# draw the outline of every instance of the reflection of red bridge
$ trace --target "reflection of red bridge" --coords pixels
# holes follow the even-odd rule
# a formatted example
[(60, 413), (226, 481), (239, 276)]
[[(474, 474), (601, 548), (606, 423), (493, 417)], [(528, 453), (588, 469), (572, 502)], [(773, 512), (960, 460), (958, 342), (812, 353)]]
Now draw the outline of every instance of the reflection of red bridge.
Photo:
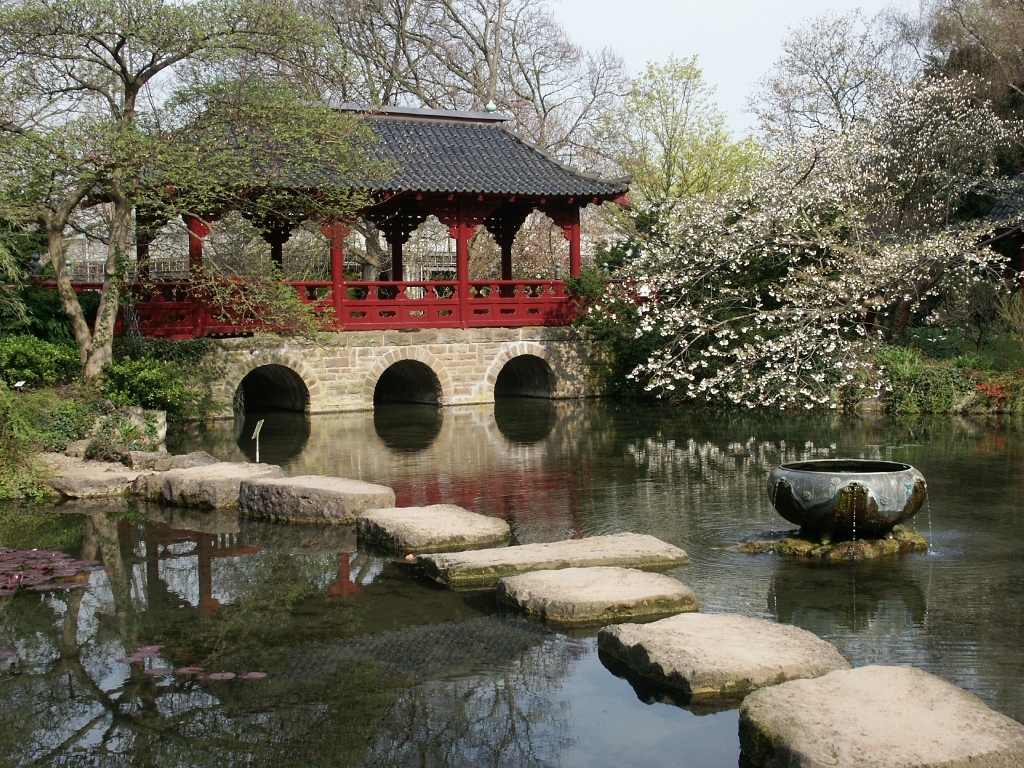
[(423, 506), (443, 503), (456, 504), (477, 513), (501, 518), (513, 525), (527, 523), (527, 518), (562, 519), (574, 539), (583, 536), (580, 498), (581, 486), (589, 481), (591, 474), (587, 465), (579, 465), (573, 468), (562, 465), (554, 467), (499, 467), (493, 473), (477, 476), (462, 475), (441, 480), (435, 476), (404, 479), (391, 482), (398, 506)]
[[(242, 532), (222, 532), (212, 533), (173, 528), (164, 522), (146, 522), (142, 537), (138, 537), (138, 530), (125, 520), (119, 526), (119, 534), (122, 545), (133, 549), (140, 543), (145, 546), (147, 569), (147, 581), (152, 584), (159, 579), (159, 561), (196, 557), (198, 562), (199, 606), (205, 613), (221, 609), (221, 602), (213, 596), (213, 584), (212, 563), (214, 559), (253, 555), (262, 551), (260, 547), (245, 545)], [(350, 577), (349, 552), (338, 552), (338, 577), (326, 591), (329, 596), (348, 597), (361, 589)], [(196, 546), (176, 553), (170, 549), (174, 544), (190, 544)]]
[[(159, 578), (158, 561), (194, 557), (198, 559), (199, 605), (202, 611), (210, 612), (218, 610), (222, 605), (213, 595), (212, 562), (214, 558), (236, 557), (255, 554), (261, 551), (259, 547), (245, 545), (240, 532), (211, 533), (171, 528), (167, 523), (146, 522), (144, 535), (140, 542), (135, 535), (135, 530), (126, 521), (121, 524), (120, 534), (123, 543), (135, 539), (134, 543), (144, 543), (147, 565), (147, 579), (152, 583)], [(178, 552), (171, 551), (172, 545), (193, 543), (194, 547)]]

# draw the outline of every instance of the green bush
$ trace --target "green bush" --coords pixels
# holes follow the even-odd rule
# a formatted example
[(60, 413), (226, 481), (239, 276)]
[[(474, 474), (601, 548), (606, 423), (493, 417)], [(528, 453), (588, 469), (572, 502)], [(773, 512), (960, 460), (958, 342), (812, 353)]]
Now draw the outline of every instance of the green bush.
[(37, 451), (63, 452), (70, 443), (88, 437), (98, 416), (111, 405), (99, 399), (94, 391), (65, 388), (60, 391), (50, 389), (25, 393), (14, 393), (0, 382), (0, 499), (41, 497), (45, 491), (40, 482), (42, 475), (36, 456)]
[(115, 403), (122, 405), (139, 405), (147, 408), (165, 410), (171, 419), (188, 419), (201, 417), (207, 395), (201, 390), (192, 385), (187, 368), (176, 362), (145, 357), (137, 359), (128, 358), (113, 363), (104, 368), (102, 392)]
[[(74, 345), (74, 336), (71, 324), (61, 305), (59, 296), (56, 290), (44, 288), (37, 284), (30, 283), (19, 291), (18, 296), (24, 309), (22, 313), (5, 313), (0, 308), (0, 334), (27, 334), (50, 342)], [(94, 324), (100, 296), (98, 291), (86, 291), (78, 294), (78, 299), (90, 328)]]
[(29, 335), (17, 335), (15, 336), (0, 336), (0, 379), (9, 387), (22, 380), (31, 388), (63, 384), (71, 381), (79, 374), (81, 366), (79, 354), (75, 348), (64, 344), (48, 342)]

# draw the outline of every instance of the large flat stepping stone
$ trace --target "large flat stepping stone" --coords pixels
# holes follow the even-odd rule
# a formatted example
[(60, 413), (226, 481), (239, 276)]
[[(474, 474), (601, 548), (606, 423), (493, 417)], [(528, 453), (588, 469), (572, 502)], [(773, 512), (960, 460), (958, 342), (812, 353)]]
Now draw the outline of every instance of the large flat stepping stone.
[(212, 465), (170, 470), (166, 472), (139, 475), (133, 486), (133, 491), (151, 500), (158, 500), (177, 506), (204, 508), (225, 508), (238, 506), (240, 487), (243, 481), (265, 478), (279, 478), (285, 476), (281, 468), (275, 465), (247, 463), (219, 462)]
[(753, 690), (795, 679), (819, 677), (835, 670), (849, 669), (850, 665), (835, 647), (810, 632), (793, 626), (739, 616), (720, 614), (684, 614), (647, 624), (626, 624), (602, 629), (598, 637), (599, 651), (612, 657), (640, 678), (683, 695), (683, 700), (739, 697)]
[(740, 710), (739, 736), (744, 754), (759, 767), (816, 768), (823, 765), (847, 768), (1019, 768), (1024, 767), (1024, 725), (988, 708), (981, 699), (938, 677), (912, 667), (868, 667), (834, 672), (817, 679), (794, 681), (755, 692), (745, 699)]
[(423, 507), (371, 509), (359, 515), (356, 523), (359, 539), (390, 549), (402, 552), (448, 552), (497, 546), (508, 542), (511, 532), (507, 522), (494, 517), (477, 514), (455, 505), (439, 504)]
[(395, 495), (391, 488), (359, 480), (311, 475), (279, 479), (256, 479), (242, 483), (239, 498), (240, 510), (249, 517), (296, 523), (335, 524), (354, 523), (359, 513), (372, 508), (395, 505)]
[(549, 543), (533, 544), (497, 549), (420, 555), (417, 560), (433, 578), (454, 588), (493, 588), (501, 578), (538, 570), (557, 570), (574, 567), (613, 566), (646, 570), (665, 570), (690, 562), (686, 552), (649, 535), (623, 533)]
[(124, 495), (131, 489), (140, 472), (126, 467), (118, 463), (94, 461), (57, 454), (44, 454), (41, 458), (53, 475), (44, 482), (65, 497), (75, 499), (88, 499)]
[(531, 572), (501, 579), (497, 587), (498, 599), (528, 615), (555, 624), (573, 626), (602, 624), (663, 616), (698, 610), (697, 597), (692, 589), (669, 576), (632, 569), (606, 566)]

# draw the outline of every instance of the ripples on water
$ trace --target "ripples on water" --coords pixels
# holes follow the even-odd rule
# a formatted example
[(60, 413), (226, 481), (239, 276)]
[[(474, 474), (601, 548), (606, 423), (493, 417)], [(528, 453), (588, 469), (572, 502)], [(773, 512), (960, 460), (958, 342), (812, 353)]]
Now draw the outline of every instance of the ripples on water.
[[(59, 549), (105, 562), (87, 590), (0, 599), (0, 648), (17, 652), (9, 673), (0, 675), (0, 763), (16, 765), (648, 765), (737, 766), (736, 710), (707, 715), (656, 702), (606, 670), (597, 658), (593, 633), (568, 636), (500, 616), (489, 593), (454, 593), (417, 578), (406, 566), (357, 550), (351, 529), (241, 522), (235, 515), (113, 503), (61, 507), (72, 513), (43, 521), (13, 506), (0, 515), (0, 545)], [(908, 425), (882, 421), (505, 400), (492, 407), (446, 409), (389, 404), (372, 413), (307, 418), (296, 414), (265, 414), (260, 459), (281, 464), (288, 473), (356, 477), (393, 486), (401, 505), (451, 502), (508, 520), (520, 544), (631, 530), (649, 533), (687, 549), (693, 563), (671, 573), (694, 587), (705, 611), (729, 611), (796, 624), (834, 642), (855, 665), (913, 663), (972, 690), (998, 710), (1024, 721), (1024, 577), (1020, 522), (1022, 435), (1015, 425), (942, 419)], [(929, 480), (930, 506), (914, 523), (933, 538), (933, 552), (880, 562), (824, 567), (736, 553), (732, 545), (748, 536), (789, 526), (775, 516), (763, 491), (767, 473), (779, 463), (834, 456), (895, 459), (915, 464)], [(255, 416), (178, 439), (172, 450), (204, 449), (228, 460), (253, 460)], [(142, 667), (195, 665), (214, 671), (266, 671), (268, 679), (225, 683), (149, 676)], [(157, 659), (130, 666), (115, 660), (147, 643), (164, 645)]]

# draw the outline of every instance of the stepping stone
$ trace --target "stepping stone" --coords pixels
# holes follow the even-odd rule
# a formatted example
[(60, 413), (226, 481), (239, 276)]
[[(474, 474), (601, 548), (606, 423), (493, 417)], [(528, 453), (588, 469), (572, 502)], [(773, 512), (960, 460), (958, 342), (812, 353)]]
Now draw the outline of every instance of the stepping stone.
[(477, 514), (454, 505), (439, 504), (423, 507), (371, 509), (358, 515), (357, 530), (360, 539), (390, 549), (402, 552), (447, 552), (496, 546), (508, 543), (511, 533), (508, 523), (498, 518)]
[(203, 508), (225, 508), (238, 506), (240, 487), (243, 481), (264, 478), (279, 478), (285, 475), (277, 465), (245, 463), (219, 462), (215, 464), (141, 475), (135, 481), (132, 490), (150, 500), (159, 500), (172, 505)]
[(912, 667), (869, 666), (851, 670), (837, 671), (814, 680), (798, 680), (755, 692), (745, 699), (740, 709), (739, 736), (744, 754), (759, 768), (838, 766), (845, 768), (1019, 768), (1024, 767), (1024, 725), (990, 709), (981, 699), (938, 677)]
[(684, 700), (737, 697), (759, 688), (798, 678), (812, 678), (851, 667), (835, 647), (810, 632), (792, 626), (734, 615), (716, 614), (684, 614), (647, 624), (626, 624), (602, 629), (598, 637), (599, 651), (620, 662), (633, 674), (660, 687), (682, 693)]
[(258, 479), (242, 483), (239, 499), (239, 505), (243, 513), (251, 517), (297, 523), (333, 524), (354, 523), (358, 514), (368, 509), (395, 505), (395, 495), (391, 488), (358, 480), (334, 477), (312, 476), (278, 479), (274, 478)]
[(689, 557), (683, 550), (648, 535), (628, 533), (548, 543), (524, 545), (498, 549), (420, 555), (417, 560), (433, 578), (454, 588), (474, 589), (493, 588), (501, 578), (539, 570), (558, 570), (572, 567), (615, 566), (648, 570), (666, 570), (689, 562)]
[(618, 567), (590, 567), (536, 571), (502, 579), (497, 586), (498, 599), (530, 616), (555, 624), (574, 625), (602, 624), (663, 616), (699, 610), (695, 591), (673, 578), (665, 575)]
[(129, 469), (118, 463), (95, 461), (55, 454), (43, 454), (41, 458), (53, 474), (44, 482), (65, 497), (73, 499), (88, 499), (122, 495), (128, 492), (139, 475), (140, 471)]

